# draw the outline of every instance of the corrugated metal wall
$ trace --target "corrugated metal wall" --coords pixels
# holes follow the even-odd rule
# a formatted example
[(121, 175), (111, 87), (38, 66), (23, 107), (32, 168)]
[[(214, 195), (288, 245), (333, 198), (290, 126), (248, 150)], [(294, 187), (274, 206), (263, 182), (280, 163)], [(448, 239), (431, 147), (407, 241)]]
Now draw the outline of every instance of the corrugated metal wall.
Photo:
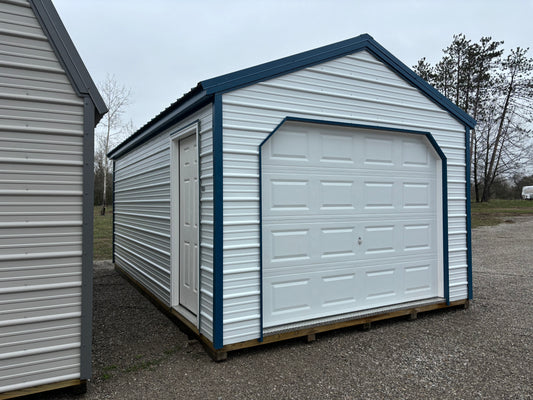
[(0, 392), (20, 389), (80, 377), (81, 290), (82, 264), (83, 100), (77, 96), (31, 9), (26, 1), (0, 2), (0, 297)]
[(200, 121), (200, 139), (201, 213), (200, 219), (201, 227), (201, 280), (200, 309), (201, 333), (212, 339), (213, 291), (212, 287), (213, 275), (212, 251), (213, 247), (212, 132), (212, 106), (209, 105), (131, 151), (115, 161), (115, 262), (138, 282), (144, 286), (165, 304), (170, 306), (171, 284), (170, 270), (171, 266), (170, 225), (170, 135), (196, 120)]
[(467, 285), (465, 163), (465, 127), (404, 81), (365, 50), (351, 55), (234, 91), (223, 95), (224, 203), (224, 345), (260, 337), (259, 219), (259, 182), (258, 145), (287, 116), (426, 131), (430, 131), (443, 150), (448, 160), (448, 188), (450, 283), (450, 301), (467, 298)]

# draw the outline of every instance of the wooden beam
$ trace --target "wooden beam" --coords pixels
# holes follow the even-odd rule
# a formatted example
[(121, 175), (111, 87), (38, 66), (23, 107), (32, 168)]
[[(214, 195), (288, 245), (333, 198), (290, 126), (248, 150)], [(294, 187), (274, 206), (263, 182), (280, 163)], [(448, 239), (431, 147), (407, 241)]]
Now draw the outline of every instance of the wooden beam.
[(44, 392), (56, 390), (60, 389), (71, 388), (74, 394), (81, 394), (86, 392), (86, 380), (72, 379), (73, 380), (68, 380), (54, 383), (36, 386), (8, 392), (0, 393), (0, 400), (16, 398), (17, 397), (26, 396)]
[(215, 349), (213, 343), (207, 338), (199, 333), (198, 329), (177, 311), (168, 306), (163, 303), (151, 293), (141, 284), (132, 278), (115, 264), (115, 269), (128, 281), (134, 286), (172, 320), (188, 337), (193, 336), (201, 343), (208, 354), (216, 361), (224, 361), (227, 357), (227, 353), (232, 351), (260, 346), (281, 341), (299, 338), (307, 338), (308, 342), (316, 339), (316, 334), (323, 332), (361, 325), (365, 329), (369, 329), (372, 322), (406, 316), (412, 319), (416, 318), (419, 313), (441, 309), (459, 307), (467, 308), (469, 303), (468, 299), (451, 302), (448, 306), (445, 301), (419, 306), (408, 307), (403, 309), (386, 312), (369, 316), (336, 322), (328, 323), (321, 325), (268, 335), (264, 337), (261, 342), (257, 339), (250, 340), (238, 343), (226, 345), (220, 349)]

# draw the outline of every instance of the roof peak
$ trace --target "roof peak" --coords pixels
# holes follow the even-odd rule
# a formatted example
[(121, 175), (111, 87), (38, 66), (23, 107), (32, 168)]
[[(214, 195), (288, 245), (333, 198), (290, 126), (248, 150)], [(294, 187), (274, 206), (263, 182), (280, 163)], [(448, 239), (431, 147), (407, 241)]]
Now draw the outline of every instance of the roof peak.
[(382, 62), (403, 79), (415, 87), (424, 95), (448, 112), (457, 120), (471, 129), (475, 126), (475, 120), (439, 92), (393, 55), (384, 48), (368, 34), (363, 34), (352, 38), (247, 68), (202, 81), (198, 85), (167, 108), (110, 152), (108, 156), (113, 159), (125, 153), (177, 121), (212, 100), (214, 94), (221, 94), (296, 71), (350, 54), (365, 50)]

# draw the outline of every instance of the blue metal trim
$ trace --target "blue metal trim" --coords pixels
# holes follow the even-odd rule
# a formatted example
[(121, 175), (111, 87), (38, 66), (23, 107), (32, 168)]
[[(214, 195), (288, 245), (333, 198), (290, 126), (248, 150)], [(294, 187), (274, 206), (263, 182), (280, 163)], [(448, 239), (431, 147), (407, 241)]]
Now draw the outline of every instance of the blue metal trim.
[(448, 196), (447, 173), (447, 159), (441, 151), (442, 155), (442, 176), (442, 185), (443, 229), (443, 265), (444, 269), (443, 273), (444, 287), (444, 295), (447, 305), (450, 305), (449, 284), (449, 241), (448, 228), (449, 224), (448, 219)]
[(286, 116), (274, 129), (259, 145), (259, 171), (260, 193), (260, 276), (261, 308), (260, 312), (261, 328), (261, 333), (260, 342), (263, 338), (263, 268), (262, 247), (263, 243), (262, 238), (262, 162), (261, 158), (263, 145), (287, 122), (297, 122), (319, 124), (364, 129), (413, 134), (424, 135), (432, 146), (441, 160), (442, 166), (442, 202), (443, 208), (442, 212), (443, 224), (443, 275), (444, 295), (447, 305), (450, 305), (449, 292), (449, 264), (448, 221), (447, 178), (447, 159), (444, 153), (430, 132), (412, 130), (408, 129), (401, 129), (370, 125), (358, 124), (296, 117)]
[(222, 95), (216, 94), (214, 98), (213, 113), (213, 179), (214, 213), (213, 272), (213, 327), (214, 349), (221, 349), (223, 346), (223, 122)]
[(121, 143), (106, 155), (111, 159), (116, 159), (144, 143), (152, 138), (185, 118), (209, 103), (213, 100), (210, 96), (206, 96), (203, 91), (189, 98), (184, 97), (176, 102), (176, 106), (172, 106), (161, 113), (159, 115)]
[[(259, 200), (260, 204), (259, 211), (259, 237), (260, 241), (259, 252), (260, 258), (259, 262), (260, 274), (259, 276), (260, 284), (260, 333), (259, 342), (263, 342), (264, 334), (263, 335), (264, 325), (264, 316), (263, 312), (264, 308), (264, 304), (263, 277), (263, 249), (262, 245), (263, 241), (262, 224), (262, 220), (263, 216), (262, 209), (263, 200), (262, 193), (262, 146), (266, 139), (259, 145)], [(270, 134), (268, 137), (272, 136)]]
[(115, 179), (116, 164), (115, 160), (112, 160), (113, 166), (113, 172), (112, 193), (112, 262), (115, 263), (115, 185), (116, 177)]
[(368, 41), (373, 39), (367, 33), (359, 36), (339, 42), (310, 50), (272, 61), (202, 81), (201, 84), (208, 94), (220, 92), (225, 92), (249, 85), (260, 81), (282, 75), (307, 67), (343, 56), (363, 49)]
[(223, 93), (292, 72), (363, 50), (368, 50), (401, 77), (417, 88), (430, 99), (448, 111), (455, 119), (472, 128), (476, 125), (476, 121), (425, 81), (373, 39), (370, 35), (364, 34), (353, 38), (266, 63), (199, 82), (207, 94)]
[(466, 238), (467, 244), (467, 267), (468, 299), (473, 299), (473, 294), (472, 251), (471, 226), (471, 180), (470, 137), (470, 129), (466, 127), (465, 134), (465, 141), (466, 153), (465, 157), (466, 161), (466, 227), (467, 236)]
[(202, 81), (193, 89), (182, 97), (109, 153), (109, 158), (116, 158), (136, 147), (141, 143), (159, 132), (173, 122), (190, 114), (192, 108), (198, 108), (208, 103), (214, 94), (221, 94), (251, 85), (255, 83), (286, 74), (364, 50), (368, 51), (380, 60), (399, 76), (418, 89), (432, 101), (449, 112), (451, 116), (467, 127), (474, 128), (476, 121), (416, 74), (408, 67), (384, 48), (367, 33), (356, 37), (255, 66), (213, 78)]

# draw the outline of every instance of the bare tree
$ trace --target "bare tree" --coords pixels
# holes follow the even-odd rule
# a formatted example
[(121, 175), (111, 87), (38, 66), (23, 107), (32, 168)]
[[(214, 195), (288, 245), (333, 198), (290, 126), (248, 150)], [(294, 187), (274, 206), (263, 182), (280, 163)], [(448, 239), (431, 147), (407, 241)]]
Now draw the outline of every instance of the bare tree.
[(507, 57), (503, 58), (503, 42), (493, 41), (491, 37), (482, 37), (478, 43), (473, 43), (462, 34), (454, 36), (452, 44), (444, 50), (443, 59), (433, 67), (423, 58), (413, 68), (445, 95), (453, 99), (459, 107), (474, 117), (478, 122), (476, 129), (471, 130), (470, 143), (470, 155), (476, 202), (490, 201), (491, 187), (495, 181), (508, 179), (522, 169), (532, 156), (531, 138), (533, 134), (533, 60), (527, 56), (528, 49), (514, 48)]
[(107, 75), (105, 80), (99, 86), (99, 90), (109, 110), (100, 123), (101, 128), (97, 133), (97, 151), (101, 153), (99, 158), (102, 165), (103, 173), (102, 207), (101, 214), (105, 216), (106, 207), (107, 203), (106, 199), (107, 193), (107, 178), (109, 171), (109, 162), (107, 158), (107, 154), (113, 145), (127, 134), (131, 134), (133, 129), (131, 120), (124, 124), (122, 117), (131, 101), (131, 90), (118, 82), (114, 75)]

